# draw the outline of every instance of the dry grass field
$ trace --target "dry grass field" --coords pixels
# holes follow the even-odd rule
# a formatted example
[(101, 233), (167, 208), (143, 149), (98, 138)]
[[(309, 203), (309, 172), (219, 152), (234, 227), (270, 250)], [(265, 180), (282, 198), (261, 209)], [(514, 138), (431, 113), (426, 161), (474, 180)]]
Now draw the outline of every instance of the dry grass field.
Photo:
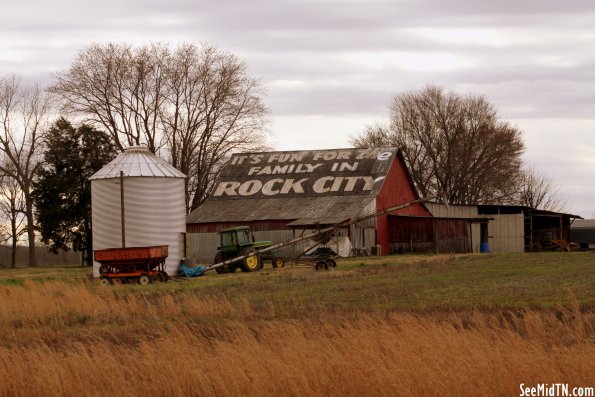
[(562, 382), (574, 386), (594, 386), (595, 360), (595, 254), (568, 254), (395, 257), (341, 261), (336, 271), (316, 272), (309, 268), (269, 270), (251, 274), (209, 275), (196, 279), (144, 286), (128, 285), (103, 288), (85, 276), (89, 269), (55, 268), (0, 270), (0, 396), (109, 395), (134, 396), (158, 395), (337, 396), (464, 395), (519, 395), (519, 385)]

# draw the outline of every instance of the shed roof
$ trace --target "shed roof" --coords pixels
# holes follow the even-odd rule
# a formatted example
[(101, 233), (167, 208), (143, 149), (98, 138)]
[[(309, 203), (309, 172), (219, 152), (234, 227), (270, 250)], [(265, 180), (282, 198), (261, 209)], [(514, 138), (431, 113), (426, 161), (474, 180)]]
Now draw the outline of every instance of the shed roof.
[(186, 178), (184, 174), (175, 168), (165, 160), (150, 152), (146, 146), (132, 146), (122, 153), (109, 163), (89, 178), (91, 180), (116, 178), (120, 177), (121, 170), (125, 177), (155, 177)]
[(500, 214), (506, 214), (523, 213), (528, 215), (539, 216), (554, 216), (556, 217), (565, 216), (569, 218), (579, 219), (583, 219), (581, 216), (572, 214), (538, 209), (526, 206), (516, 205), (478, 205), (478, 211), (480, 215), (487, 214), (485, 215)]
[(375, 148), (373, 149), (345, 149), (234, 154), (225, 168), (211, 196), (199, 207), (187, 216), (187, 223), (245, 222), (259, 220), (289, 220), (296, 226), (318, 224), (334, 224), (356, 216), (377, 196), (397, 154), (397, 148)]

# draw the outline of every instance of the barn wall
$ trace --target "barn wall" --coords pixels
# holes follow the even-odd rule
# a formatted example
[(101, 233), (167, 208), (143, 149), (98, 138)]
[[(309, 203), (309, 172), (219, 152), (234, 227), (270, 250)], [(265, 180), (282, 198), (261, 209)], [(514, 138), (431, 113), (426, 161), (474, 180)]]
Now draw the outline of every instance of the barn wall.
[(490, 215), (490, 217), (495, 219), (488, 224), (488, 241), (491, 252), (524, 252), (524, 215), (520, 213), (518, 214), (510, 214)]
[(438, 203), (425, 203), (426, 208), (429, 210), (434, 217), (462, 218), (479, 218), (477, 206), (467, 205), (446, 205)]
[[(417, 199), (414, 187), (409, 179), (401, 156), (397, 156), (393, 161), (385, 179), (379, 194), (376, 198), (376, 207), (378, 211)], [(377, 218), (377, 244), (380, 245), (383, 254), (391, 254), (388, 220), (388, 214)], [(431, 216), (431, 213), (421, 204), (417, 204), (392, 213), (394, 214), (403, 215)]]
[(461, 219), (444, 219), (389, 216), (389, 225), (391, 244), (391, 253), (418, 252), (466, 253), (471, 252), (470, 231), (470, 225), (468, 221)]
[[(217, 232), (203, 233), (187, 233), (188, 255), (188, 259), (191, 264), (199, 264), (212, 263), (217, 251), (219, 244), (219, 236)], [(307, 235), (315, 231), (311, 229), (302, 230), (282, 229), (280, 230), (262, 230), (253, 232), (256, 241), (271, 241), (275, 243), (289, 240), (302, 235)], [(295, 245), (282, 248), (275, 250), (275, 254), (287, 258), (292, 258), (297, 256), (313, 244), (310, 240), (305, 240)], [(338, 250), (338, 242), (337, 238), (333, 238), (327, 245), (337, 252)], [(346, 228), (345, 228), (340, 230), (336, 234), (337, 237), (349, 235)]]
[[(217, 251), (220, 242), (218, 233), (188, 233), (188, 257), (191, 263), (196, 264), (212, 263)], [(278, 242), (293, 238), (292, 230), (271, 230), (267, 231), (254, 231), (254, 236), (256, 241), (269, 241)], [(276, 253), (283, 256), (293, 256), (293, 248), (277, 250)]]
[[(376, 234), (377, 218), (372, 218), (351, 226), (349, 233), (350, 241), (354, 249), (359, 250), (364, 250), (369, 254), (371, 254), (377, 244)], [(364, 208), (359, 215), (371, 214), (376, 212), (376, 200), (371, 200)], [(354, 252), (354, 256), (359, 254), (364, 252), (363, 251)]]
[[(469, 205), (451, 205), (447, 206), (443, 204), (435, 203), (425, 203), (426, 208), (429, 210), (434, 217), (457, 218), (476, 218), (480, 217), (477, 206)], [(472, 250), (471, 252), (476, 253), (480, 253), (481, 227), (479, 223), (472, 223), (470, 226), (470, 230), (471, 236), (470, 241)]]
[(228, 222), (214, 223), (200, 223), (202, 224), (195, 223), (186, 225), (186, 229), (187, 233), (217, 233), (222, 230), (228, 228), (240, 226), (250, 226), (253, 231), (278, 230), (285, 229), (290, 221), (286, 220), (262, 220), (260, 221)]

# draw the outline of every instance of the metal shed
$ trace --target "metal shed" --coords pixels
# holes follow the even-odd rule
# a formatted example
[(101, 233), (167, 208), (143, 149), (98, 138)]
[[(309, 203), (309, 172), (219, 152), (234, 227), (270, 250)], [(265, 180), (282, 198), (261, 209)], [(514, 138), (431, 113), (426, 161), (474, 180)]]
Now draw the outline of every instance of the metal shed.
[(588, 219), (582, 220), (578, 219), (573, 221), (570, 225), (571, 237), (572, 242), (577, 243), (581, 249), (595, 249), (595, 219)]
[(478, 205), (478, 215), (494, 218), (489, 225), (488, 233), (490, 249), (495, 252), (526, 252), (548, 250), (556, 248), (552, 241), (558, 240), (571, 241), (570, 223), (575, 219), (583, 219), (577, 215), (541, 210), (524, 206), (500, 205)]

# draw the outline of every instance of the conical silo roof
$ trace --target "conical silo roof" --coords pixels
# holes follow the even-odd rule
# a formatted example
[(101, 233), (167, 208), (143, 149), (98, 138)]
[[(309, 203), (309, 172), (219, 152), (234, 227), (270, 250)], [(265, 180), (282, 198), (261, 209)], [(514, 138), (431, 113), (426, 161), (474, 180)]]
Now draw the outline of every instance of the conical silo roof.
[(120, 172), (123, 171), (125, 177), (156, 177), (185, 178), (185, 175), (163, 159), (150, 152), (146, 146), (134, 146), (127, 149), (104, 167), (89, 178), (90, 180), (116, 178), (120, 177)]

